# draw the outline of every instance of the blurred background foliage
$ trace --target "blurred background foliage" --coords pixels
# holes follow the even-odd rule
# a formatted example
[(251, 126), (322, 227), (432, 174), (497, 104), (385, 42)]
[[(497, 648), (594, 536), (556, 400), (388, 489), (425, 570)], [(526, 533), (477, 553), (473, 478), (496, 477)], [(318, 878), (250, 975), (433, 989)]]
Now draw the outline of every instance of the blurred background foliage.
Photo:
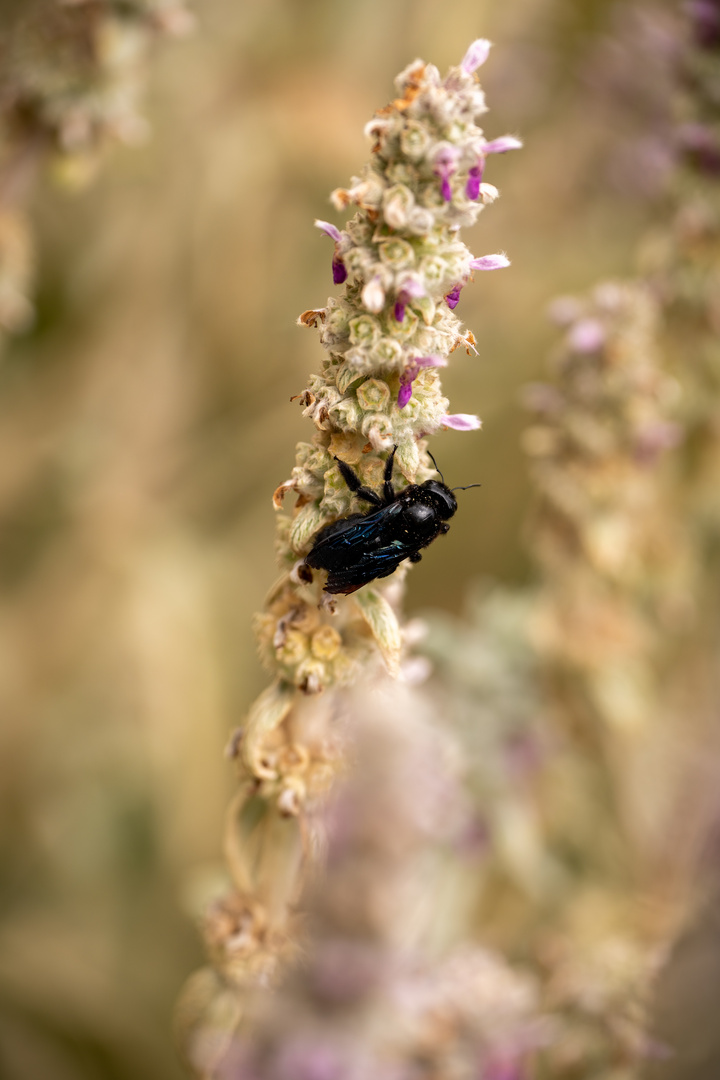
[[(368, 153), (362, 126), (392, 94), (392, 76), (418, 55), (446, 69), (479, 34), (496, 42), (482, 79), (490, 106), (486, 134), (519, 133), (527, 145), (521, 154), (493, 159), (486, 176), (503, 194), (468, 239), (477, 254), (505, 249), (514, 265), (465, 289), (459, 314), (479, 340), (479, 357), (458, 356), (443, 382), (454, 411), (479, 412), (485, 423), (480, 435), (448, 433), (433, 449), (450, 483), (483, 485), (466, 496), (449, 538), (431, 548), (409, 585), (408, 608), (459, 611), (472, 580), (485, 576), (516, 585), (531, 573), (522, 540), (530, 489), (520, 441), (526, 423), (518, 391), (542, 373), (556, 334), (544, 317), (552, 297), (632, 272), (638, 239), (655, 213), (653, 171), (623, 168), (623, 150), (642, 136), (664, 87), (649, 64), (638, 80), (648, 94), (614, 96), (609, 73), (628, 5), (608, 0), (456, 0), (452, 7), (434, 0), (268, 0), (260, 4), (203, 0), (194, 36), (153, 49), (147, 59), (145, 108), (152, 136), (139, 147), (112, 149), (91, 184), (79, 190), (62, 169), (45, 167), (29, 192), (35, 317), (22, 334), (6, 338), (0, 368), (0, 761), (0, 1075), (9, 1080), (166, 1080), (182, 1075), (170, 1034), (172, 1005), (185, 975), (202, 961), (192, 915), (221, 866), (220, 834), (234, 779), (221, 758), (227, 736), (264, 683), (249, 624), (274, 576), (271, 491), (289, 475), (295, 442), (310, 432), (291, 400), (320, 360), (317, 341), (294, 325), (301, 310), (322, 305), (332, 288), (327, 243), (311, 228), (314, 217), (329, 217), (328, 193), (360, 168)], [(0, 6), (0, 36), (22, 16), (21, 4)]]

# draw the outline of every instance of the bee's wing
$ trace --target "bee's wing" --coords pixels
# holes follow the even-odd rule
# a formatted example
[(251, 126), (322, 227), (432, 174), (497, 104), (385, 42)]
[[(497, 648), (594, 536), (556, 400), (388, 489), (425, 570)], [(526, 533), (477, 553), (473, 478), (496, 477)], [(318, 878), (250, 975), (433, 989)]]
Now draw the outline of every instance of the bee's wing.
[(328, 569), (339, 569), (350, 563), (355, 564), (365, 553), (377, 551), (383, 547), (383, 535), (388, 526), (401, 510), (399, 503), (392, 503), (371, 514), (354, 516), (345, 525), (342, 519), (327, 527), (327, 536), (321, 534), (305, 560), (310, 567)]
[(410, 552), (407, 545), (394, 534), (393, 524), (396, 517), (403, 512), (401, 504), (394, 502), (370, 514), (354, 516), (346, 521), (340, 520), (327, 527), (326, 536), (321, 535), (305, 560), (310, 567), (329, 571), (325, 590), (332, 593), (351, 593), (376, 578), (388, 576)]
[(364, 585), (376, 579), (389, 576), (410, 553), (406, 546), (398, 541), (394, 541), (369, 552), (358, 553), (352, 563), (329, 570), (325, 588), (327, 592), (348, 594), (355, 591)]

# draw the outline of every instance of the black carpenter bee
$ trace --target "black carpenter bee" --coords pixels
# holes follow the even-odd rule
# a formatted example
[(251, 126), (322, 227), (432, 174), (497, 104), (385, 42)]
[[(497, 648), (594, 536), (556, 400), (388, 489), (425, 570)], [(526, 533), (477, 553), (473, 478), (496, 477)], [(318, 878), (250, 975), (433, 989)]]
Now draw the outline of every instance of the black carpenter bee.
[(457, 511), (457, 501), (452, 491), (442, 482), (431, 479), (419, 485), (413, 484), (397, 492), (393, 489), (392, 476), (396, 446), (386, 461), (382, 496), (364, 486), (352, 468), (336, 457), (341, 474), (352, 492), (373, 507), (369, 512), (352, 514), (326, 526), (317, 533), (311, 550), (304, 561), (307, 568), (328, 570), (328, 579), (323, 591), (333, 594), (350, 594), (373, 580), (390, 575), (405, 558), (417, 563), (422, 559), (421, 551), (439, 535), (450, 530), (447, 521)]

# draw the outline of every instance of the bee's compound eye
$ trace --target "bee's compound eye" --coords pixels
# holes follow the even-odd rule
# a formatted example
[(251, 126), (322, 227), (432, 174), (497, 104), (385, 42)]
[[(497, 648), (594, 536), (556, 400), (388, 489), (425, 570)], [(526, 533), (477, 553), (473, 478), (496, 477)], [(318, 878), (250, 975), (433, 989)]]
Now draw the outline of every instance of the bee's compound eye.
[(453, 516), (457, 509), (457, 502), (453, 493), (446, 485), (434, 480), (428, 480), (421, 487), (430, 494), (440, 517), (447, 518)]

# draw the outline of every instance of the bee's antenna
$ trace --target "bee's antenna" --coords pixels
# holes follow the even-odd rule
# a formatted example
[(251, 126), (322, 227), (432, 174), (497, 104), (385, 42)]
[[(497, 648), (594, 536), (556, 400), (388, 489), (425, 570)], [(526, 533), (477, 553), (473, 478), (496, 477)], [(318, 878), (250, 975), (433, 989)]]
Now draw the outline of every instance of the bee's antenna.
[(440, 476), (443, 483), (445, 483), (443, 475), (438, 466), (432, 453), (427, 449), (427, 453), (434, 465), (436, 470)]
[(469, 490), (467, 489), (483, 486), (479, 484), (474, 484), (461, 487), (452, 488), (451, 491), (464, 490)]

